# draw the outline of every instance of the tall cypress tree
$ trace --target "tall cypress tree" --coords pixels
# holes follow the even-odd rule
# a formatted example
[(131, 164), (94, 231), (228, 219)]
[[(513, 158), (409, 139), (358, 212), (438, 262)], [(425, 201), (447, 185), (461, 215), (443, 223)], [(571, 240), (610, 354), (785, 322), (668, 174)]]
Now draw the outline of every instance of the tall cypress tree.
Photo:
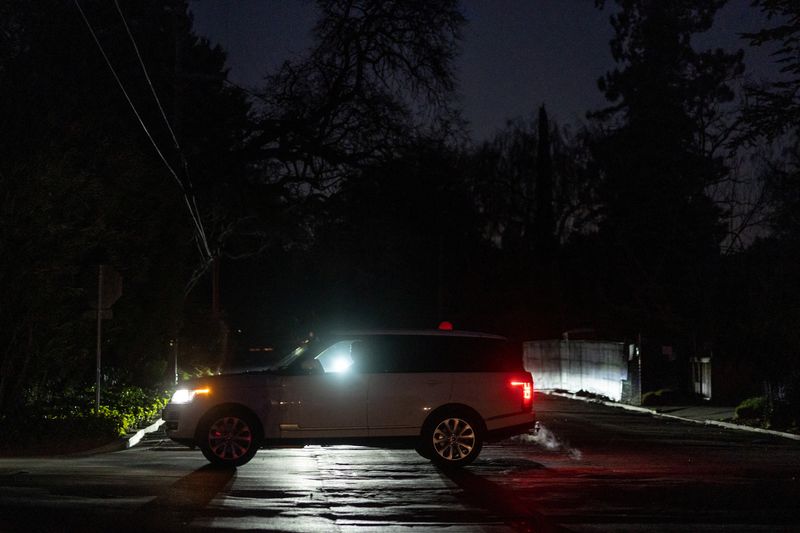
[(717, 132), (708, 125), (720, 122), (720, 106), (735, 98), (728, 83), (743, 72), (741, 52), (728, 53), (718, 49), (699, 52), (692, 47), (692, 37), (709, 29), (724, 0), (615, 0), (621, 10), (610, 18), (616, 34), (609, 44), (618, 68), (599, 79), (599, 87), (612, 105), (592, 115), (604, 133), (595, 145), (594, 154), (603, 175), (601, 194), (605, 214), (599, 228), (606, 252), (609, 285), (606, 289), (616, 320), (623, 316), (628, 326), (672, 336), (689, 333), (700, 325), (708, 284), (724, 233), (720, 220), (722, 213), (707, 192), (708, 186), (725, 178), (728, 170), (712, 146)]
[(555, 248), (555, 222), (553, 200), (553, 192), (554, 180), (551, 147), (549, 119), (543, 104), (539, 109), (538, 130), (538, 146), (537, 150), (533, 224), (534, 242), (534, 250), (537, 255), (544, 257), (551, 255)]

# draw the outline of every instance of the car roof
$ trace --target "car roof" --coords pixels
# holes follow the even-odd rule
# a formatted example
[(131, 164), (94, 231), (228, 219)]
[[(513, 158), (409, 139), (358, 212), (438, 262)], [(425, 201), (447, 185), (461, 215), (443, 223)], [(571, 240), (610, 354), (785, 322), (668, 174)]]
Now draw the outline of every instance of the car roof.
[(508, 340), (507, 338), (499, 335), (481, 332), (450, 330), (400, 330), (402, 329), (392, 330), (388, 329), (386, 330), (335, 330), (330, 333), (335, 336), (422, 336), (449, 337), (458, 337), (481, 338), (500, 340)]

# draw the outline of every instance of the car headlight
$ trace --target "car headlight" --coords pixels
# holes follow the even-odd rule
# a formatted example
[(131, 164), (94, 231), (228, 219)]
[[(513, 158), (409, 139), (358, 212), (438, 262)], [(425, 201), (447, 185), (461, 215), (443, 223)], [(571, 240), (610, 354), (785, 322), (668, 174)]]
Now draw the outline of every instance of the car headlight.
[(176, 390), (171, 399), (171, 403), (176, 404), (183, 404), (188, 403), (192, 401), (196, 395), (201, 394), (210, 394), (210, 388), (199, 388), (197, 389), (180, 389)]

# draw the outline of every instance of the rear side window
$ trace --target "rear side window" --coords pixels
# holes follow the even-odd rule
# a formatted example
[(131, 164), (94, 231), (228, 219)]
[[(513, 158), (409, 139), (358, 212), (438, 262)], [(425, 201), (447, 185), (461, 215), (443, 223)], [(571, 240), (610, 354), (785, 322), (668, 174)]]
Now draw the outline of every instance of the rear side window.
[(443, 337), (423, 337), (426, 350), (431, 358), (438, 361), (443, 371), (458, 372), (505, 372), (522, 370), (522, 356), (521, 347), (507, 341), (499, 339), (472, 337)]
[(392, 335), (363, 336), (358, 344), (363, 355), (359, 362), (359, 371), (369, 373), (467, 372), (507, 372), (523, 370), (521, 347), (506, 340), (474, 337)]
[(420, 350), (418, 337), (410, 336), (369, 336), (361, 339), (360, 346), (363, 353), (362, 371), (368, 373), (399, 373), (422, 372), (432, 372), (436, 371), (431, 363)]

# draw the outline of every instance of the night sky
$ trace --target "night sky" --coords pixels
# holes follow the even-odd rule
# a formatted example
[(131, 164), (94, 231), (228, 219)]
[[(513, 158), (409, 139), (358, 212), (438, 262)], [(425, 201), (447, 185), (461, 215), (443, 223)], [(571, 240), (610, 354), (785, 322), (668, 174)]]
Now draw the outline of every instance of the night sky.
[[(463, 11), (468, 21), (465, 31), (462, 54), (457, 63), (464, 112), (476, 141), (486, 139), (509, 119), (529, 115), (542, 103), (546, 104), (552, 116), (562, 123), (571, 124), (583, 119), (587, 110), (603, 108), (605, 100), (596, 85), (596, 80), (614, 66), (608, 44), (613, 32), (608, 20), (614, 6), (610, 0), (604, 10), (595, 9), (593, 0), (462, 0)], [(316, 9), (313, 0), (248, 0), (228, 1), (194, 0), (189, 5), (195, 17), (195, 31), (227, 49), (232, 81), (249, 88), (260, 86), (263, 77), (286, 59), (298, 56), (311, 45), (310, 31), (316, 19)], [(733, 0), (717, 16), (715, 27), (697, 42), (700, 47), (718, 46), (731, 50), (746, 47), (737, 34), (758, 28), (763, 22), (762, 14), (749, 7), (749, 0)], [(748, 75), (756, 79), (773, 75), (774, 69), (767, 50), (745, 49)]]

